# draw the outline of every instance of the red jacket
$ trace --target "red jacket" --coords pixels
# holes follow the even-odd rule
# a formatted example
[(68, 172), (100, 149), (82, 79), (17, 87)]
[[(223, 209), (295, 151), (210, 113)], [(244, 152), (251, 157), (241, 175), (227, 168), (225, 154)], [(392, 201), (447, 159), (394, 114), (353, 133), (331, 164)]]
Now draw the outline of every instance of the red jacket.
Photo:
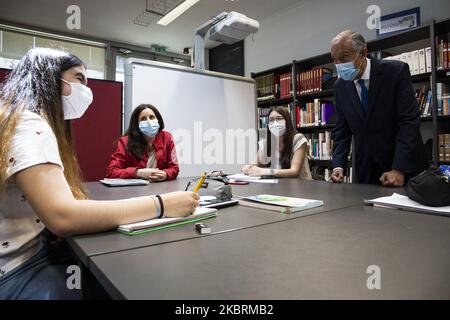
[[(146, 168), (148, 160), (148, 148), (145, 149), (142, 159), (137, 158), (127, 151), (126, 147), (128, 142), (128, 136), (124, 136), (119, 139), (117, 148), (112, 155), (106, 173), (106, 178), (118, 178), (127, 179), (136, 178), (136, 170), (139, 169)], [(168, 132), (162, 131), (157, 134), (152, 144), (153, 147), (156, 153), (157, 168), (166, 172), (168, 180), (173, 180), (177, 178), (179, 171), (178, 162), (172, 135)]]

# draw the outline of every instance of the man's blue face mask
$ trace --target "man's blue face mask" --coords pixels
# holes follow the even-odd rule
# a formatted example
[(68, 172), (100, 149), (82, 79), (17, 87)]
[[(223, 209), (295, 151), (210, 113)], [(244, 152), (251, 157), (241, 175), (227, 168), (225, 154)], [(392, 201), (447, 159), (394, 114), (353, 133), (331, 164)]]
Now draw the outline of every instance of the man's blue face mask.
[(362, 61), (358, 68), (355, 67), (354, 62), (358, 56), (360, 54), (358, 54), (353, 61), (345, 63), (337, 64), (335, 64), (339, 77), (346, 81), (351, 81), (355, 80), (360, 71), (359, 68), (361, 67)]

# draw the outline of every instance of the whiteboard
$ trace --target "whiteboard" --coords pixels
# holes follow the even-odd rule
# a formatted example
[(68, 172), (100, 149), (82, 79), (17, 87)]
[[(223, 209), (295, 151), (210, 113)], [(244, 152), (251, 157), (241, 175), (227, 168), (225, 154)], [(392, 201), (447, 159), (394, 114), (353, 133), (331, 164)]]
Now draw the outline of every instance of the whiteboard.
[(165, 130), (171, 133), (174, 137), (180, 169), (179, 177), (191, 177), (200, 175), (204, 171), (221, 170), (226, 173), (233, 173), (240, 172), (243, 164), (254, 163), (256, 159), (257, 141), (256, 125), (257, 121), (256, 108), (256, 91), (254, 79), (228, 75), (207, 71), (199, 71), (194, 69), (163, 63), (137, 59), (128, 59), (125, 63), (125, 87), (124, 126), (126, 131), (132, 111), (141, 103), (152, 104), (161, 112), (165, 125)]

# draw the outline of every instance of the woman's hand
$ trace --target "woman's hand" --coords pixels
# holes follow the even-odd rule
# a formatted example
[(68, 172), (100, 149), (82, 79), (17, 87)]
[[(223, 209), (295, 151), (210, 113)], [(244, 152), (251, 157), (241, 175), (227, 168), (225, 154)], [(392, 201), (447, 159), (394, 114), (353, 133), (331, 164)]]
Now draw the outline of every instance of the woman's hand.
[(192, 214), (199, 205), (199, 201), (200, 197), (197, 193), (189, 192), (180, 192), (182, 191), (160, 195), (163, 201), (164, 207), (164, 217), (184, 217)]
[(252, 167), (256, 167), (256, 165), (252, 164), (248, 165), (244, 165), (241, 170), (244, 173), (242, 174), (249, 175), (249, 171)]
[(263, 168), (261, 168), (257, 166), (252, 166), (247, 170), (246, 174), (250, 176), (260, 176), (269, 174), (270, 170)]
[(156, 170), (158, 171), (154, 171), (150, 176), (150, 180), (154, 182), (158, 182), (167, 180), (168, 177), (166, 172), (162, 170)]
[(138, 169), (136, 172), (136, 176), (142, 179), (153, 181), (163, 181), (167, 180), (167, 174), (165, 171), (157, 169), (149, 168), (146, 168), (142, 169)]

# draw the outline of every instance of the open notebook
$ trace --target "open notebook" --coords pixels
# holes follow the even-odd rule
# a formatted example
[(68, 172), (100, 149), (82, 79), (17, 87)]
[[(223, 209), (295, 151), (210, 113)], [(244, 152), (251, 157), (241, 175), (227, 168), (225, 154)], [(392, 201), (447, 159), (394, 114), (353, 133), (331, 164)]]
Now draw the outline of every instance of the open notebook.
[(395, 209), (401, 209), (423, 213), (435, 214), (439, 215), (450, 216), (450, 206), (442, 207), (432, 207), (423, 205), (411, 199), (406, 196), (395, 193), (392, 194), (394, 195), (365, 201), (365, 204), (372, 205), (380, 207), (385, 207)]
[(263, 209), (275, 211), (288, 214), (304, 210), (321, 206), (324, 204), (322, 200), (318, 200), (298, 198), (287, 197), (274, 195), (270, 195), (262, 194), (264, 195), (259, 195), (247, 197), (244, 197), (239, 200), (239, 204), (241, 205)]
[(207, 219), (217, 216), (217, 209), (211, 208), (202, 208), (198, 207), (192, 215), (185, 217), (175, 218), (171, 218), (153, 219), (141, 222), (124, 225), (119, 226), (117, 230), (122, 233), (129, 235), (137, 235), (154, 231), (168, 228), (173, 227)]

